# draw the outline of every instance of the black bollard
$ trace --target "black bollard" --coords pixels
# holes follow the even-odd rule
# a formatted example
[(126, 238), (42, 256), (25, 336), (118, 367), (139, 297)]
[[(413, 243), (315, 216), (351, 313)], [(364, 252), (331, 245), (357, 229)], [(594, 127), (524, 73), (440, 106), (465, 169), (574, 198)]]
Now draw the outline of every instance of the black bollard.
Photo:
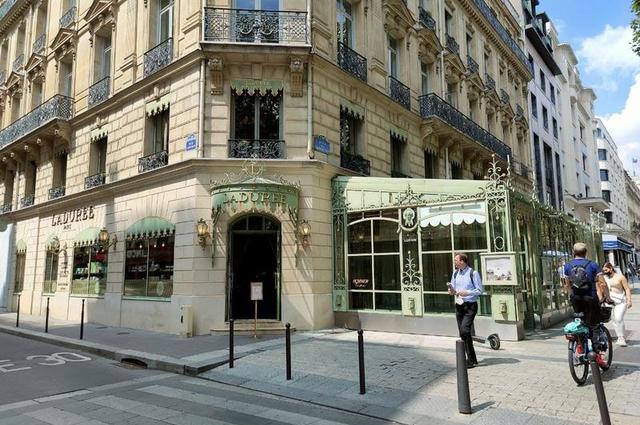
[(611, 421), (610, 418), (605, 394), (602, 380), (600, 368), (595, 361), (596, 357), (596, 352), (591, 351), (588, 355), (590, 365), (593, 378), (593, 381), (596, 392), (600, 413), (602, 425), (611, 425)]
[(465, 345), (464, 341), (460, 340), (456, 340), (456, 356), (457, 378), (458, 406), (459, 412), (465, 414), (472, 414), (468, 377), (467, 368), (466, 364)]
[(20, 309), (20, 300), (21, 296), (22, 295), (18, 294), (17, 309), (16, 326), (17, 327), (19, 327)]
[(286, 326), (286, 332), (285, 336), (286, 342), (286, 380), (291, 380), (291, 344), (290, 327), (291, 327), (290, 323), (286, 323), (285, 328)]
[(229, 319), (229, 368), (233, 368), (234, 366), (234, 321), (233, 319)]
[(358, 335), (358, 347), (359, 369), (359, 374), (360, 394), (366, 394), (365, 381), (365, 373), (364, 352), (364, 348), (363, 331), (364, 330), (360, 329), (357, 331)]
[(83, 340), (84, 332), (84, 319), (85, 305), (85, 301), (83, 298), (82, 303), (81, 315), (80, 332), (80, 340)]
[(49, 323), (49, 307), (50, 299), (51, 298), (47, 297), (46, 315), (45, 322), (45, 333), (48, 333)]

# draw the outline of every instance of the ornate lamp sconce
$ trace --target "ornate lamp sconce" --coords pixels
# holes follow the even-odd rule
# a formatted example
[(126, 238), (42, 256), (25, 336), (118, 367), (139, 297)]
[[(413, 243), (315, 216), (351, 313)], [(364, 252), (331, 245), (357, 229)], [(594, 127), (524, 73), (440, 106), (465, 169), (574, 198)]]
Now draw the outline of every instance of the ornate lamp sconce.
[(204, 251), (206, 247), (207, 243), (207, 239), (211, 239), (212, 237), (209, 231), (208, 225), (204, 219), (200, 218), (196, 224), (196, 232), (198, 239), (198, 243)]
[(110, 237), (108, 230), (106, 228), (102, 228), (99, 233), (98, 240), (99, 245), (105, 250), (109, 249), (112, 245), (116, 251), (117, 237), (115, 234)]
[(305, 247), (309, 246), (310, 242), (309, 240), (311, 229), (310, 223), (306, 220), (301, 220), (299, 225), (298, 226), (298, 235), (300, 240), (300, 244), (304, 247)]

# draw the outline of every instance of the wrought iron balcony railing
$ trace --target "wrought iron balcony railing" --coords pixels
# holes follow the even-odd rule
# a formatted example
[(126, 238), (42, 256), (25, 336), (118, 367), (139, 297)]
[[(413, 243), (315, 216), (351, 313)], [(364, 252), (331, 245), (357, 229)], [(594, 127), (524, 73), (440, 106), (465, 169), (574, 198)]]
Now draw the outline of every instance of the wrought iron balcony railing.
[(524, 117), (524, 110), (521, 105), (517, 104), (516, 105), (516, 116), (520, 118)]
[(500, 98), (502, 102), (506, 104), (510, 103), (510, 97), (508, 93), (503, 89), (500, 89)]
[(31, 206), (34, 204), (34, 195), (32, 194), (28, 195), (27, 195), (22, 198), (21, 197), (20, 204), (21, 208), (23, 208)]
[(364, 175), (370, 175), (370, 161), (366, 159), (359, 155), (351, 154), (341, 149), (341, 167), (357, 172)]
[(0, 214), (3, 214), (11, 211), (12, 209), (12, 205), (11, 203), (7, 203), (7, 204), (0, 205)]
[(104, 184), (105, 184), (105, 174), (103, 173), (99, 173), (91, 176), (85, 177), (85, 183), (84, 181), (85, 189), (89, 189), (100, 186)]
[(65, 186), (61, 185), (63, 186), (60, 186), (49, 189), (48, 194), (49, 192), (49, 199), (51, 200), (59, 198), (65, 195)]
[(420, 96), (420, 110), (422, 118), (437, 118), (444, 122), (498, 155), (503, 159), (507, 160), (507, 156), (511, 156), (511, 148), (494, 136), (447, 102), (435, 94), (431, 94)]
[(277, 139), (229, 139), (229, 158), (248, 158), (271, 159), (278, 159), (285, 158), (285, 141)]
[(409, 87), (405, 85), (395, 78), (389, 75), (389, 94), (392, 99), (397, 102), (403, 106), (407, 109), (411, 110), (411, 100), (410, 91)]
[(365, 82), (367, 81), (367, 59), (349, 47), (342, 43), (338, 43), (338, 65), (344, 70), (359, 79)]
[(487, 73), (485, 73), (485, 84), (487, 87), (487, 89), (495, 91), (496, 89), (496, 83), (494, 79)]
[(30, 112), (0, 131), (0, 148), (1, 148), (15, 141), (42, 126), (52, 120), (57, 119), (67, 120), (71, 119), (73, 111), (73, 99), (62, 95), (56, 95), (34, 109)]
[(75, 22), (77, 8), (78, 7), (74, 6), (69, 9), (60, 17), (59, 22), (59, 28), (61, 29), (65, 29), (71, 27)]
[(140, 173), (148, 171), (168, 165), (168, 151), (160, 151), (138, 159), (138, 168)]
[(4, 18), (5, 16), (15, 4), (18, 0), (6, 0), (0, 7), (0, 20)]
[(435, 20), (428, 11), (421, 7), (419, 7), (419, 15), (420, 23), (427, 28), (435, 32), (436, 30), (436, 22)]
[(173, 58), (173, 42), (172, 38), (169, 38), (148, 51), (144, 55), (144, 69), (143, 74), (145, 78), (170, 64)]
[(446, 46), (449, 51), (453, 53), (459, 54), (459, 46), (455, 38), (448, 34), (446, 34)]
[(532, 66), (529, 62), (527, 57), (522, 50), (509, 34), (508, 32), (496, 17), (491, 9), (484, 0), (473, 0), (473, 2), (480, 11), (484, 17), (490, 24), (498, 34), (500, 38), (510, 49), (519, 60), (529, 71), (533, 76), (533, 71)]
[(107, 76), (89, 87), (88, 104), (89, 108), (102, 102), (108, 99), (110, 92), (110, 78), (111, 77)]
[(231, 9), (204, 7), (204, 41), (226, 42), (271, 43), (305, 44), (309, 43), (309, 36), (306, 12), (254, 10), (250, 9)]
[(32, 45), (32, 54), (40, 54), (44, 52), (46, 38), (46, 34), (42, 34), (36, 39)]
[(477, 62), (469, 55), (467, 55), (467, 67), (470, 74), (478, 74), (479, 72), (479, 66)]
[(15, 72), (21, 72), (23, 68), (24, 64), (24, 56), (23, 54), (19, 54), (21, 55), (17, 56), (13, 63), (12, 70)]

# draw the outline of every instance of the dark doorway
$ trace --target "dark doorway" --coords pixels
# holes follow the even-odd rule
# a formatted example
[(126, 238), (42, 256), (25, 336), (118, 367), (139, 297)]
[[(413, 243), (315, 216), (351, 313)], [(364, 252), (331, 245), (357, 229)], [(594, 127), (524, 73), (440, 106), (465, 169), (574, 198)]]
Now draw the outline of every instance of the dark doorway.
[(230, 231), (229, 290), (228, 316), (235, 319), (254, 319), (254, 303), (251, 299), (251, 282), (263, 282), (263, 300), (258, 302), (258, 319), (273, 319), (278, 320), (280, 315), (279, 273), (280, 263), (280, 228), (279, 223), (267, 217), (254, 215), (243, 218), (233, 224)]

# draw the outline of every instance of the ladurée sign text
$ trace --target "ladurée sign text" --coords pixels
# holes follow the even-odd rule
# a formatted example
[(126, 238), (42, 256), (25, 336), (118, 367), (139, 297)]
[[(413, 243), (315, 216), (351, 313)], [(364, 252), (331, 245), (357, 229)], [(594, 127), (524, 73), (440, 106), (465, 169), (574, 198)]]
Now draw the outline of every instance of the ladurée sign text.
[(76, 222), (86, 221), (94, 218), (94, 206), (87, 206), (89, 207), (84, 207), (65, 212), (61, 214), (54, 214), (52, 217), (52, 226), (64, 225)]

